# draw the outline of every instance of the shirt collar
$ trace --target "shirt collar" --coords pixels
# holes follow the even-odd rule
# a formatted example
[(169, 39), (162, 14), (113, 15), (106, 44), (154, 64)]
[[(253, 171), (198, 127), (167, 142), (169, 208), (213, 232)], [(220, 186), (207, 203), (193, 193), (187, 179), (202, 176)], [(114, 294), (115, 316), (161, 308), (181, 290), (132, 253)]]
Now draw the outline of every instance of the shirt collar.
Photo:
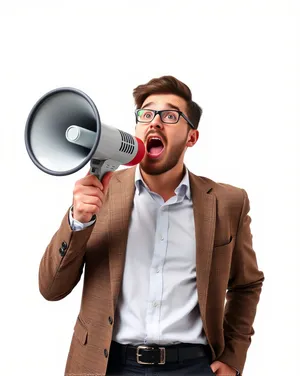
[[(175, 190), (175, 194), (178, 196), (186, 196), (190, 201), (191, 199), (191, 193), (189, 175), (188, 171), (186, 167), (184, 167), (185, 169), (185, 174), (182, 180), (178, 186)], [(142, 187), (146, 188), (149, 192), (149, 188), (144, 181), (141, 174), (139, 165), (137, 167), (135, 173), (135, 186), (138, 193), (139, 194), (141, 193)]]

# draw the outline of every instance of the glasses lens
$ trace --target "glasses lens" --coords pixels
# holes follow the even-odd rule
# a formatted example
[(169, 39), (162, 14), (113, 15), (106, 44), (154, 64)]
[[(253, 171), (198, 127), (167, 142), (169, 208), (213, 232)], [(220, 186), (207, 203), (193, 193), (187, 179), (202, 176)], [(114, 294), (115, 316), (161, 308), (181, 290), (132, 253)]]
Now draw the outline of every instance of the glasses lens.
[(140, 122), (148, 122), (152, 121), (152, 120), (154, 116), (154, 112), (151, 110), (143, 109), (141, 109), (137, 111), (137, 120)]
[(179, 115), (180, 116), (178, 112), (169, 110), (165, 110), (167, 111), (162, 111), (161, 116), (163, 122), (172, 124), (173, 123), (177, 123), (179, 119)]

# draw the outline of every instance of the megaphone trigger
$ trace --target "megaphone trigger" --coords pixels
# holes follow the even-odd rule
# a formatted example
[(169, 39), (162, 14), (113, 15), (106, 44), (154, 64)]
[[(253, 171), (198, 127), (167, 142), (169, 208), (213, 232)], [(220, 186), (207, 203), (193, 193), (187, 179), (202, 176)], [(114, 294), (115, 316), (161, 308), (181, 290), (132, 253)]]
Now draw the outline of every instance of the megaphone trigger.
[(105, 160), (93, 159), (92, 159), (90, 163), (90, 173), (97, 176), (101, 182), (104, 175), (108, 172), (112, 172), (116, 170), (120, 165), (118, 162), (110, 159)]

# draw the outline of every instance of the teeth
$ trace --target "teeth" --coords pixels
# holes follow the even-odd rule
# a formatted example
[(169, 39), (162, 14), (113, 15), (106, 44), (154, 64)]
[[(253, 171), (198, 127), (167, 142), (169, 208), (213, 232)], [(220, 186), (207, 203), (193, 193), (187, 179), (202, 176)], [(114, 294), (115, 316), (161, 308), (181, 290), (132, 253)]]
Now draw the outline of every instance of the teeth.
[(160, 140), (161, 142), (161, 139), (157, 137), (151, 137), (147, 140), (149, 141), (154, 139), (155, 140)]

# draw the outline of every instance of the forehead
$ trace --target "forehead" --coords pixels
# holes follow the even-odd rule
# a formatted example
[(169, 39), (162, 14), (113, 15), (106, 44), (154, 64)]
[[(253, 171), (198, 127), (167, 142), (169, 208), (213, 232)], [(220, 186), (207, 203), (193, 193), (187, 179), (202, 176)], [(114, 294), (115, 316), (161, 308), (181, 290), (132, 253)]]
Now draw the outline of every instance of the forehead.
[(175, 110), (177, 108), (183, 112), (186, 112), (186, 108), (187, 106), (186, 101), (182, 98), (176, 95), (172, 94), (154, 94), (149, 96), (148, 96), (143, 103), (141, 107), (143, 107), (148, 104), (152, 104), (148, 107), (156, 110), (160, 110), (172, 108), (172, 104), (173, 105)]

